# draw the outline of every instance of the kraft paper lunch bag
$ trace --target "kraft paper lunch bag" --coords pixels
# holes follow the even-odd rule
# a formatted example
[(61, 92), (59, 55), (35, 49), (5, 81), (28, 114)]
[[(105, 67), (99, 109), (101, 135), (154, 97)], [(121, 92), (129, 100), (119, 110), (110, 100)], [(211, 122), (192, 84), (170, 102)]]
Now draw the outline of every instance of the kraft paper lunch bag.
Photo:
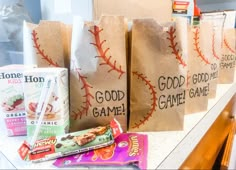
[(208, 106), (208, 101), (210, 90), (210, 84), (211, 60), (213, 56), (211, 49), (211, 41), (213, 32), (213, 28), (211, 23), (207, 22), (201, 22), (199, 26), (190, 26), (188, 33), (188, 49), (189, 53), (188, 62), (187, 87), (186, 94), (186, 104), (185, 113), (188, 114), (204, 111), (206, 111)]
[(70, 130), (75, 131), (95, 127), (101, 125), (107, 125), (114, 118), (120, 123), (123, 130), (126, 131), (127, 127), (127, 63), (126, 50), (127, 26), (126, 19), (121, 16), (103, 16), (98, 22), (84, 22), (80, 17), (75, 17), (73, 24), (72, 37), (71, 57), (70, 74)]
[(66, 25), (60, 22), (56, 21), (46, 21), (42, 20), (39, 24), (35, 24), (24, 22), (23, 28), (24, 50), (24, 64), (35, 64), (39, 67), (64, 67), (69, 68), (70, 47), (71, 35), (71, 25)]
[(224, 29), (223, 41), (222, 46), (222, 57), (220, 61), (219, 79), (219, 83), (222, 84), (229, 84), (234, 82), (235, 62), (236, 55), (235, 46), (235, 29), (231, 28), (226, 28), (228, 29)]
[(130, 63), (131, 67), (130, 74), (130, 108), (129, 131), (135, 132), (150, 131), (158, 131), (181, 130), (183, 129), (183, 121), (185, 109), (185, 97), (187, 66), (187, 38), (186, 34), (187, 30), (187, 21), (184, 19), (177, 19), (176, 22), (169, 22), (160, 24), (153, 19), (134, 19), (132, 27), (131, 54)]

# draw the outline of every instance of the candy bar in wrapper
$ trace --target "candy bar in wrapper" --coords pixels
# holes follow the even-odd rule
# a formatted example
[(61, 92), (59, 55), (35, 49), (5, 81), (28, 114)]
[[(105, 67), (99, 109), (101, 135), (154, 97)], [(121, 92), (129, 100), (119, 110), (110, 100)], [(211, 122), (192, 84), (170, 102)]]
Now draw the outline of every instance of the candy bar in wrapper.
[(87, 152), (70, 156), (62, 158), (57, 159), (53, 164), (57, 167), (65, 167), (83, 165), (98, 165), (117, 166), (117, 165), (121, 166), (131, 164), (138, 166), (141, 169), (146, 169), (147, 167), (147, 135), (142, 134), (130, 133), (124, 133), (117, 137), (112, 145), (102, 148)]
[(75, 132), (59, 136), (54, 136), (36, 141), (32, 147), (26, 142), (20, 147), (18, 151), (22, 159), (27, 159), (33, 162), (40, 162), (58, 158), (79, 153), (96, 149), (108, 146), (114, 144), (114, 139), (122, 133), (122, 129), (121, 129), (119, 124), (115, 119), (110, 122), (110, 125), (97, 127), (80, 131)]

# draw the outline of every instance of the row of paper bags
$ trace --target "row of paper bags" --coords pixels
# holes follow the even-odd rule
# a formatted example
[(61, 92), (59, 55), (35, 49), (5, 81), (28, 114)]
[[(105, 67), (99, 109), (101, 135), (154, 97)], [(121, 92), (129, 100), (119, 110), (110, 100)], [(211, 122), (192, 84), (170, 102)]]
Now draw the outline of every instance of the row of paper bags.
[(128, 24), (123, 16), (104, 16), (97, 22), (85, 22), (79, 17), (75, 18), (73, 26), (51, 21), (41, 21), (39, 25), (24, 23), (24, 64), (36, 64), (40, 67), (65, 67), (69, 69), (70, 76), (70, 130), (74, 131), (88, 128), (108, 123), (114, 117), (120, 122), (124, 131), (148, 131), (179, 130), (183, 129), (184, 114), (206, 111), (209, 98), (214, 98), (216, 94), (217, 83), (230, 83), (234, 82), (235, 58), (235, 29), (224, 30), (216, 27), (210, 22), (202, 22), (198, 27), (189, 26), (186, 19), (180, 18), (175, 21), (161, 24), (152, 19), (139, 19), (133, 20), (128, 29)]

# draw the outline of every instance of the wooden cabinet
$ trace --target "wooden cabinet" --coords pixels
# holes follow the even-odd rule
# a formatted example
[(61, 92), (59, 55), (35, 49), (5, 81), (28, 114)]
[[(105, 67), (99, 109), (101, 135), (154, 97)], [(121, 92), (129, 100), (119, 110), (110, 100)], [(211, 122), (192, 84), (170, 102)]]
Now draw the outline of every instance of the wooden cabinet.
[(226, 151), (223, 156), (224, 159), (222, 163), (222, 167), (227, 167), (229, 163), (229, 157), (231, 152), (232, 144), (233, 139), (235, 130), (234, 131), (235, 125), (235, 120), (233, 114), (234, 105), (235, 101), (235, 96), (234, 96), (225, 107), (221, 112), (210, 128), (203, 137), (194, 149), (181, 166), (180, 169), (212, 169), (217, 157), (220, 152), (225, 141), (227, 140), (225, 150)]

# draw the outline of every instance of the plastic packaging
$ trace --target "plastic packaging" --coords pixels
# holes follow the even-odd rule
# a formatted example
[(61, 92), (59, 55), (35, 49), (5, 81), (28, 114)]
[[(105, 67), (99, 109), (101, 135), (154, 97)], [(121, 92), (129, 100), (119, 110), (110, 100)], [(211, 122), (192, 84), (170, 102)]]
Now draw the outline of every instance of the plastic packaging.
[[(33, 145), (25, 141), (21, 146), (18, 151), (19, 154), (22, 159), (27, 159), (33, 162), (40, 162), (58, 158), (62, 157), (92, 150), (99, 148), (105, 147), (114, 144), (114, 139), (122, 133), (122, 128), (121, 130), (120, 125), (115, 119), (110, 122), (110, 124), (106, 126), (100, 126), (93, 128), (75, 132), (66, 134), (64, 135), (54, 136), (40, 140), (36, 140)], [(38, 123), (38, 128), (40, 125)]]
[(117, 166), (122, 167), (120, 166), (134, 165), (140, 168), (141, 169), (146, 169), (147, 167), (147, 150), (148, 140), (147, 135), (134, 133), (124, 133), (119, 136), (115, 139), (115, 143), (107, 147), (84, 153), (66, 157), (57, 159), (53, 164), (57, 167), (62, 167), (79, 166), (77, 165), (84, 166), (94, 166), (98, 165), (103, 166), (113, 166), (111, 167)]
[[(24, 20), (28, 21), (32, 21), (31, 20), (26, 10), (25, 11), (23, 0), (1, 0), (0, 3), (0, 26), (1, 24), (0, 33), (0, 66), (2, 66), (10, 64), (22, 64), (23, 52), (22, 54), (23, 48), (23, 22)], [(13, 51), (18, 53), (16, 57), (10, 57)], [(8, 52), (11, 51), (10, 53)]]

